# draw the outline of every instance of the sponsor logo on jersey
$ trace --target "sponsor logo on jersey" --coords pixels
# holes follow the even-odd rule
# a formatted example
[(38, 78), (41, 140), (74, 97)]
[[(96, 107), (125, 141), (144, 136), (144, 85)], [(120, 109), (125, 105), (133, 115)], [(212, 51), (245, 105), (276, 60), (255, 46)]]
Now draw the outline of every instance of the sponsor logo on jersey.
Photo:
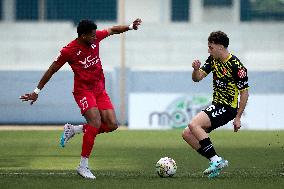
[(98, 63), (100, 59), (99, 60), (98, 56), (92, 57), (92, 55), (90, 55), (83, 60), (84, 61), (78, 61), (85, 66), (83, 67), (86, 68), (87, 68), (93, 65)]
[(222, 88), (226, 88), (227, 87), (227, 83), (218, 79), (216, 81), (215, 79), (216, 86)]
[(238, 72), (238, 77), (242, 79), (242, 78), (246, 77), (246, 71), (243, 67), (242, 69), (239, 69)]
[(248, 82), (246, 81), (239, 81), (237, 84), (238, 89), (241, 89), (247, 86), (248, 84)]
[(225, 67), (223, 70), (223, 75), (226, 75), (227, 71), (227, 69)]
[(96, 48), (96, 45), (95, 44), (91, 44), (91, 48), (94, 49)]

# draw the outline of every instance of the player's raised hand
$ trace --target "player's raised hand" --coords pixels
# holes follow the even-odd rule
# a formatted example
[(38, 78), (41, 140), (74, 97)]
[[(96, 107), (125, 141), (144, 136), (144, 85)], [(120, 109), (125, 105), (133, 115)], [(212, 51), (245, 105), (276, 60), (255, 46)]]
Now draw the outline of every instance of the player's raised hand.
[(140, 18), (138, 18), (134, 21), (133, 21), (132, 25), (131, 23), (133, 29), (136, 30), (137, 30), (139, 25), (141, 25), (142, 21)]
[(31, 105), (37, 100), (38, 96), (39, 95), (34, 92), (31, 93), (27, 94), (26, 94), (19, 97), (20, 100), (21, 98), (22, 102), (28, 101), (32, 101), (30, 103)]
[(192, 64), (192, 66), (194, 69), (195, 70), (199, 70), (200, 66), (201, 66), (201, 62), (198, 60), (194, 60)]

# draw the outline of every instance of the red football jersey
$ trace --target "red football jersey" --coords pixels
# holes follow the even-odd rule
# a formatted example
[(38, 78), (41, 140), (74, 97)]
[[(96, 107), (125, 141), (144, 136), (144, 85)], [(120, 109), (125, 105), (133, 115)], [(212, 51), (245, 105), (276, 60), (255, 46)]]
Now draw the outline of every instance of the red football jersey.
[(96, 30), (96, 39), (93, 44), (89, 47), (79, 44), (76, 39), (72, 41), (66, 46), (62, 48), (59, 55), (56, 60), (56, 63), (62, 66), (67, 62), (68, 62), (72, 69), (74, 73), (74, 91), (87, 90), (91, 90), (97, 92), (102, 92), (105, 88), (105, 79), (99, 55), (99, 42), (108, 36), (107, 30)]

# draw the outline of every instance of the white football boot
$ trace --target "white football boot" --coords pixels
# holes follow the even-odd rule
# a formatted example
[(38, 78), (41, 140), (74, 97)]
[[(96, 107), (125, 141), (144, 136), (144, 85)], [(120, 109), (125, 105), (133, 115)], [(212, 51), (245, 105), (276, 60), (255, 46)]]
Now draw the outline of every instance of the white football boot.
[(96, 179), (96, 178), (92, 173), (88, 167), (83, 167), (79, 166), (77, 169), (77, 173), (84, 178), (91, 179)]
[(60, 144), (63, 147), (65, 147), (66, 143), (75, 135), (74, 128), (74, 126), (68, 123), (64, 125), (64, 129), (63, 133), (61, 137)]

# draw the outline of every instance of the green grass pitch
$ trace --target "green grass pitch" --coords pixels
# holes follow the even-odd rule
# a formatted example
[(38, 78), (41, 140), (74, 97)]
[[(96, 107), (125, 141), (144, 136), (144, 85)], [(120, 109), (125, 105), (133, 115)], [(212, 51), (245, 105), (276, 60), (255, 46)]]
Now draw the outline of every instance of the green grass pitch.
[[(235, 189), (256, 188), (266, 189), (284, 188), (284, 131), (241, 131), (237, 133), (230, 131), (216, 131), (211, 134), (211, 138), (218, 153), (229, 160), (229, 166), (217, 179), (209, 179), (201, 174), (208, 165), (208, 161), (195, 152), (182, 140), (181, 135), (182, 130), (152, 131), (137, 131), (121, 130), (111, 133), (98, 135), (92, 155), (89, 161), (90, 167), (96, 176), (97, 180), (87, 180), (80, 177), (75, 173), (80, 157), (82, 135), (76, 135), (64, 149), (59, 146), (60, 131), (0, 131), (0, 189), (13, 188), (43, 189), (48, 188), (52, 189), (93, 188), (148, 188), (186, 188), (193, 189), (218, 188)], [(178, 168), (176, 175), (172, 178), (160, 178), (155, 172), (155, 163), (163, 156), (172, 157), (177, 163)]]

